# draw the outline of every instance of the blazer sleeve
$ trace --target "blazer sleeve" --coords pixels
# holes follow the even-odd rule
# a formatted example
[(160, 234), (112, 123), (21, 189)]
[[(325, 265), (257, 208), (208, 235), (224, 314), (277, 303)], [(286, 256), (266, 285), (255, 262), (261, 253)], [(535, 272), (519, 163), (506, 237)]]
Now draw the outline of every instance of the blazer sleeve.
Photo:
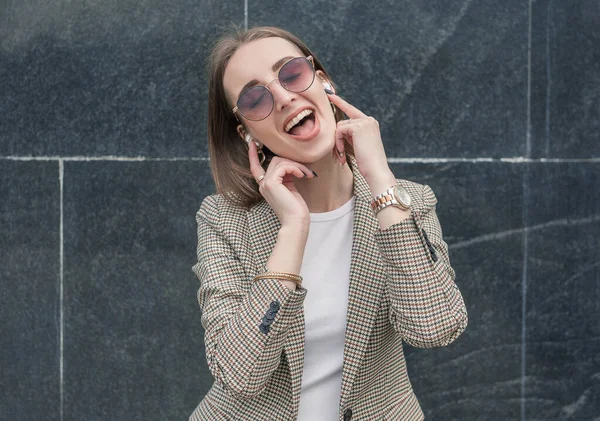
[(456, 339), (466, 328), (468, 320), (464, 301), (455, 281), (455, 273), (450, 263), (447, 244), (443, 241), (442, 230), (435, 209), (437, 200), (431, 188), (425, 185), (418, 200), (420, 209), (413, 209), (409, 218), (384, 230), (376, 230), (375, 235), (376, 241), (382, 254), (388, 279), (387, 290), (391, 304), (389, 320), (391, 324), (407, 343), (416, 347), (429, 348), (448, 345)]
[(270, 377), (280, 363), (282, 351), (289, 327), (301, 310), (307, 290), (302, 287), (291, 291), (275, 278), (254, 282), (250, 279), (255, 274), (247, 275), (240, 260), (223, 232), (223, 224), (235, 224), (238, 220), (227, 221), (221, 218), (219, 205), (213, 196), (209, 196), (203, 202), (196, 216), (198, 240), (197, 253), (198, 263), (192, 267), (200, 282), (197, 298), (202, 313), (201, 322), (205, 330), (204, 339), (208, 366), (216, 382), (238, 399), (247, 399), (257, 396), (265, 387)]

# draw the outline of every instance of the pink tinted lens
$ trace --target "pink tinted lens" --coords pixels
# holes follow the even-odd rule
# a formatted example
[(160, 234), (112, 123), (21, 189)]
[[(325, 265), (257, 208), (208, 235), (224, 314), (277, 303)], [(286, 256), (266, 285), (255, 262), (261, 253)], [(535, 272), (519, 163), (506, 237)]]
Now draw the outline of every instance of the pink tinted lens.
[(239, 110), (244, 117), (251, 120), (260, 120), (266, 118), (272, 110), (273, 106), (273, 97), (266, 87), (262, 86), (255, 86), (245, 91), (238, 100), (237, 105)]
[(306, 58), (300, 57), (291, 60), (280, 69), (279, 76), (279, 80), (282, 86), (286, 89), (293, 92), (302, 92), (308, 89), (312, 84), (314, 80), (314, 70), (310, 62)]

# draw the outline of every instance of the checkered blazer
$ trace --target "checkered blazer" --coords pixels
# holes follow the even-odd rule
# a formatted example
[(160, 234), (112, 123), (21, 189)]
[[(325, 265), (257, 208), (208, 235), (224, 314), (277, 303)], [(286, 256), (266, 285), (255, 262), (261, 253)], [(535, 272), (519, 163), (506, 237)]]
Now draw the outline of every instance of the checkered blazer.
[[(398, 180), (408, 191), (413, 201), (411, 217), (382, 231), (370, 207), (372, 195), (354, 160), (349, 160), (354, 176), (355, 209), (341, 395), (339, 403), (339, 420), (423, 420), (423, 414), (408, 379), (402, 341), (417, 347), (434, 347), (448, 345), (463, 332), (467, 325), (467, 312), (461, 295), (454, 281), (455, 276), (435, 210), (436, 197), (428, 186), (404, 180)], [(297, 418), (303, 368), (304, 324), (303, 302), (307, 293), (319, 294), (302, 288), (291, 291), (275, 279), (252, 282), (253, 276), (266, 270), (266, 262), (275, 244), (280, 222), (265, 200), (246, 210), (229, 205), (221, 195), (212, 195), (205, 198), (196, 216), (198, 229), (197, 263), (193, 269), (200, 281), (198, 300), (202, 312), (207, 362), (215, 382), (190, 417), (190, 421), (259, 421), (266, 420), (289, 421)]]

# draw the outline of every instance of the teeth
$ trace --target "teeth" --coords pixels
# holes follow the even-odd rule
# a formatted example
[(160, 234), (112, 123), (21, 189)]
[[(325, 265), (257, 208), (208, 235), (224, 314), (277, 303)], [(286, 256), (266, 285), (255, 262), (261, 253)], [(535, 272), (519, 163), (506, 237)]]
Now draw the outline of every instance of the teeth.
[(313, 111), (309, 109), (306, 109), (301, 112), (289, 122), (286, 126), (284, 130), (287, 132), (290, 130), (304, 118), (309, 115), (313, 113)]

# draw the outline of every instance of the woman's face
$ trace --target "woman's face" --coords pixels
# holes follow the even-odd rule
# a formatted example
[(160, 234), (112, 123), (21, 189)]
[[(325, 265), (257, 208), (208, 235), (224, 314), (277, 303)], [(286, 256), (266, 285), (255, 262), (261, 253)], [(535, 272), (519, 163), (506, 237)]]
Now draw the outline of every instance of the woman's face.
[[(278, 80), (267, 85), (273, 96), (274, 103), (272, 112), (266, 119), (255, 121), (246, 119), (238, 113), (237, 116), (252, 136), (271, 150), (276, 155), (307, 164), (316, 162), (330, 154), (334, 147), (336, 121), (322, 82), (326, 80), (322, 72), (318, 70), (311, 87), (300, 93), (291, 92), (282, 87)], [(303, 57), (302, 52), (293, 44), (282, 38), (271, 37), (250, 42), (239, 48), (231, 58), (225, 70), (223, 82), (226, 94), (231, 104), (235, 105), (244, 86), (252, 80), (258, 80), (260, 85), (265, 85), (277, 78), (280, 66), (273, 71), (272, 67), (283, 58)], [(307, 110), (313, 111), (296, 127), (289, 130), (289, 123), (301, 112), (307, 114)]]

